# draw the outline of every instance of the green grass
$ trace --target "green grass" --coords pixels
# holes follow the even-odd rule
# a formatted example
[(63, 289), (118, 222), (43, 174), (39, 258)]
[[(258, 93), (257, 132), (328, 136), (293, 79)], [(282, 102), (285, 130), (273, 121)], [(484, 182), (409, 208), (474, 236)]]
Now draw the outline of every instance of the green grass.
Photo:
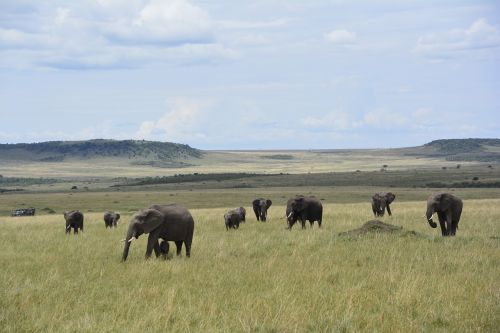
[[(236, 196), (234, 192), (214, 191), (209, 199), (195, 193), (183, 194), (198, 207), (220, 199), (220, 208), (195, 208), (188, 205), (195, 219), (195, 232), (191, 258), (175, 257), (167, 261), (143, 259), (147, 237), (141, 237), (132, 245), (128, 262), (120, 263), (122, 242), (131, 213), (125, 212), (117, 230), (105, 230), (101, 212), (86, 213), (84, 234), (65, 236), (63, 216), (53, 215), (18, 218), (2, 217), (0, 223), (0, 328), (6, 332), (177, 332), (375, 332), (460, 332), (469, 331), (496, 332), (500, 326), (500, 239), (500, 199), (468, 199), (479, 195), (472, 190), (463, 190), (464, 211), (456, 238), (441, 238), (437, 230), (427, 226), (424, 218), (425, 202), (398, 200), (392, 205), (394, 216), (383, 220), (422, 233), (427, 237), (376, 235), (359, 238), (337, 237), (338, 233), (359, 227), (372, 217), (369, 202), (357, 202), (357, 196), (372, 189), (355, 189), (343, 202), (325, 203), (324, 228), (285, 230), (284, 206), (278, 199), (270, 210), (270, 223), (259, 223), (249, 212), (248, 221), (237, 230), (226, 232), (222, 216), (236, 202), (224, 199), (252, 197), (255, 191)], [(88, 202), (100, 208), (102, 198), (89, 194), (89, 198), (75, 197), (73, 203)], [(141, 207), (150, 197), (143, 197), (146, 193), (128, 193), (130, 201)], [(322, 195), (332, 199), (339, 196), (340, 189), (323, 190)], [(266, 194), (279, 193), (281, 189), (270, 189)], [(403, 195), (411, 199), (411, 188)], [(166, 202), (169, 194), (163, 193)]]
[[(260, 197), (270, 198), (275, 205), (285, 205), (288, 199), (298, 194), (309, 195), (314, 195), (325, 203), (354, 203), (359, 202), (370, 203), (372, 194), (386, 189), (386, 187), (368, 186), (335, 187), (325, 186), (304, 186), (300, 187), (281, 187), (222, 189), (198, 189), (194, 190), (178, 189), (167, 190), (159, 188), (131, 190), (127, 191), (115, 189), (111, 191), (102, 191), (50, 193), (18, 193), (2, 194), (0, 202), (0, 216), (8, 216), (13, 209), (35, 207), (38, 215), (50, 209), (61, 215), (64, 211), (78, 209), (85, 213), (104, 212), (108, 210), (120, 211), (124, 213), (136, 211), (153, 203), (178, 203), (190, 208), (214, 208), (248, 206), (249, 210), (253, 200)], [(396, 196), (396, 207), (398, 202), (413, 201), (421, 201), (423, 206), (429, 195), (434, 192), (449, 191), (464, 199), (482, 199), (487, 198), (500, 199), (500, 190), (495, 188), (467, 189), (399, 188), (389, 188)]]

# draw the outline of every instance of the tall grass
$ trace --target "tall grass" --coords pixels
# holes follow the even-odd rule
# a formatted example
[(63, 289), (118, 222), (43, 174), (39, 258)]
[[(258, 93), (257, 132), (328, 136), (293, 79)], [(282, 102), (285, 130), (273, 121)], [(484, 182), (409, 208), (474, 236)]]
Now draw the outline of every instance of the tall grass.
[(256, 222), (249, 206), (247, 221), (237, 230), (226, 231), (222, 215), (230, 207), (191, 209), (196, 225), (191, 258), (174, 257), (166, 262), (158, 259), (143, 260), (147, 237), (142, 237), (133, 243), (127, 263), (120, 262), (124, 236), (131, 214), (124, 213), (117, 229), (105, 229), (101, 213), (86, 213), (85, 218), (85, 233), (65, 235), (62, 216), (40, 216), (20, 218), (1, 218), (0, 227), (0, 330), (8, 332), (26, 331), (61, 332), (175, 332), (273, 332), (444, 331), (453, 332), (470, 331), (495, 332), (500, 326), (500, 222), (500, 200), (466, 200), (457, 236), (453, 238), (441, 238), (437, 230), (427, 226), (424, 218), (425, 202), (394, 202), (394, 216), (384, 221), (426, 234), (422, 237), (390, 235), (373, 235), (357, 238), (338, 237), (337, 233), (359, 227), (372, 217), (369, 203), (325, 204), (323, 228), (285, 230), (284, 205), (273, 205), (270, 210), (270, 222)]

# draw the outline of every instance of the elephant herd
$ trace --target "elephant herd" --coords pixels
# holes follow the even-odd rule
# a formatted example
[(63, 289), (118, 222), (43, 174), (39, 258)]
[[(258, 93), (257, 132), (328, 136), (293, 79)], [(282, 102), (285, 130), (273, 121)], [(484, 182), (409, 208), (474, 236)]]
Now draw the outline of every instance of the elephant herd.
[[(136, 213), (130, 222), (124, 243), (122, 261), (126, 261), (132, 242), (143, 234), (148, 234), (148, 239), (145, 257), (149, 258), (154, 250), (156, 257), (166, 258), (169, 251), (169, 241), (175, 242), (177, 255), (180, 255), (183, 243), (185, 246), (186, 256), (190, 257), (194, 228), (194, 219), (187, 209), (176, 204), (168, 204), (164, 205), (152, 205), (147, 208)], [(433, 220), (433, 215), (437, 214), (441, 230), (442, 236), (455, 236), (462, 211), (463, 203), (461, 199), (449, 193), (438, 193), (430, 196), (427, 201), (426, 219), (432, 228), (437, 228), (437, 224)], [(287, 229), (291, 230), (294, 224), (300, 221), (302, 229), (306, 228), (306, 221), (309, 221), (311, 229), (316, 221), (321, 229), (323, 209), (322, 202), (313, 196), (306, 196), (298, 195), (287, 201), (285, 213), (287, 222)], [(393, 216), (389, 205), (395, 200), (395, 196), (392, 192), (374, 194), (372, 198), (372, 210), (375, 217), (384, 216), (386, 208), (389, 216)], [(226, 230), (238, 229), (241, 222), (245, 222), (246, 212), (244, 206), (225, 212), (224, 217)], [(74, 210), (63, 213), (66, 223), (66, 234), (73, 228), (75, 235), (79, 230), (83, 231), (84, 216), (79, 210)], [(272, 203), (270, 199), (261, 198), (253, 200), (252, 205), (257, 221), (265, 222), (268, 218), (268, 210)], [(104, 215), (105, 228), (116, 227), (121, 214), (107, 211)]]

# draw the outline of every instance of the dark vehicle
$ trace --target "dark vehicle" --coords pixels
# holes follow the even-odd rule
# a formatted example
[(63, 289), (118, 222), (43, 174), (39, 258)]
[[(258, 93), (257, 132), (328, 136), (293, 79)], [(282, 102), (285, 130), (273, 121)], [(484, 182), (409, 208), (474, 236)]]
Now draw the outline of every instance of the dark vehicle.
[(15, 217), (18, 216), (34, 216), (35, 214), (35, 208), (26, 208), (24, 209), (16, 209), (11, 212), (11, 216)]

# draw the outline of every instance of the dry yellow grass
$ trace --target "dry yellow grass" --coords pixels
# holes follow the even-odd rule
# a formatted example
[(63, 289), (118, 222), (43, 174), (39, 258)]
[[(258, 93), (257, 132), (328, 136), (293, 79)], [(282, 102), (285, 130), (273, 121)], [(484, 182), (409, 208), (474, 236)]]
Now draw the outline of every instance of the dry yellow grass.
[(62, 216), (40, 216), (21, 218), (2, 218), (0, 222), (0, 327), (7, 332), (29, 331), (58, 332), (130, 332), (149, 331), (188, 332), (324, 332), (328, 331), (360, 332), (497, 331), (500, 326), (500, 240), (500, 199), (466, 200), (457, 238), (441, 238), (438, 231), (427, 226), (423, 217), (425, 202), (394, 202), (394, 217), (383, 220), (422, 233), (425, 237), (378, 235), (356, 238), (338, 237), (337, 233), (355, 228), (373, 217), (367, 203), (325, 204), (324, 228), (285, 230), (284, 205), (273, 205), (270, 210), (270, 223), (259, 223), (249, 212), (247, 222), (238, 229), (226, 232), (222, 217), (228, 207), (191, 209), (196, 223), (191, 259), (174, 257), (166, 262), (156, 259), (144, 261), (146, 238), (142, 237), (133, 245), (127, 263), (120, 263), (123, 238), (131, 214), (125, 213), (117, 230), (105, 230), (101, 213), (86, 213), (84, 234), (65, 236)]
[[(176, 174), (244, 172), (251, 173), (303, 173), (340, 172), (360, 170), (365, 171), (379, 170), (384, 164), (389, 166), (390, 170), (408, 169), (446, 166), (447, 167), (455, 167), (457, 163), (436, 158), (415, 157), (402, 155), (385, 150), (368, 150), (354, 151), (331, 153), (321, 153), (313, 151), (219, 151), (207, 152), (202, 159), (193, 158), (182, 161), (194, 165), (189, 167), (177, 168), (154, 168), (149, 166), (131, 165), (131, 160), (121, 159), (103, 158), (95, 160), (71, 160), (63, 162), (0, 162), (0, 168), (4, 176), (13, 177), (32, 177), (63, 178), (84, 177), (88, 178), (107, 177), (170, 176)], [(287, 155), (292, 159), (281, 160), (268, 157), (278, 155)], [(463, 166), (479, 164), (476, 162), (460, 162)]]

